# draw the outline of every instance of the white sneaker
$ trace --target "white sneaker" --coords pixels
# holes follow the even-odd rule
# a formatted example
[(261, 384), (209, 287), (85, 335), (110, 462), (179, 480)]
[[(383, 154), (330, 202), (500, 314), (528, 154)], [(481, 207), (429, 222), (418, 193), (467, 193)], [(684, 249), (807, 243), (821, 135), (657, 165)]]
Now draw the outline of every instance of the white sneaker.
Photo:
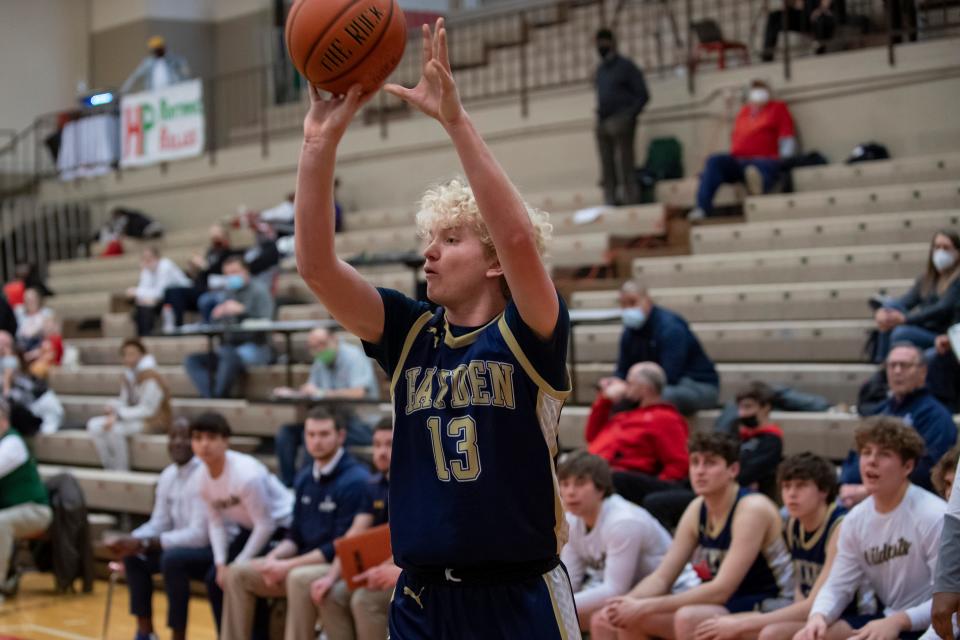
[(744, 170), (746, 187), (749, 194), (754, 196), (763, 194), (764, 192), (762, 175), (757, 167), (749, 164)]
[(706, 214), (702, 208), (696, 207), (688, 212), (686, 218), (689, 222), (693, 222), (702, 220), (706, 218)]

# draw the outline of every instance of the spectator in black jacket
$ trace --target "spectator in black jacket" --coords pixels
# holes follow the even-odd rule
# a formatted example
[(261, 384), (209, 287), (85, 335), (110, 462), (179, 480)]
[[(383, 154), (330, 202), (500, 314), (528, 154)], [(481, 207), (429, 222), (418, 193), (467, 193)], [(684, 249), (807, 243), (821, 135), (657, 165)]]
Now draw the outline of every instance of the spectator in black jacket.
[(945, 332), (953, 317), (954, 308), (960, 299), (960, 236), (955, 231), (943, 229), (937, 232), (931, 240), (926, 272), (917, 279), (911, 289), (901, 298), (875, 300), (879, 307), (874, 316), (878, 331), (874, 361), (879, 363), (884, 361), (890, 349), (890, 345), (899, 342), (909, 342), (924, 350), (933, 347), (936, 336)]
[(0, 293), (0, 331), (6, 332), (12, 336), (16, 335), (18, 325), (15, 313), (3, 293)]
[(649, 95), (642, 71), (631, 60), (617, 53), (615, 37), (610, 29), (600, 29), (596, 34), (596, 47), (601, 60), (595, 75), (597, 102), (596, 138), (601, 164), (604, 200), (607, 205), (639, 203), (639, 190), (635, 176), (634, 143), (637, 119), (649, 99)]
[(713, 364), (687, 323), (680, 315), (654, 304), (645, 285), (637, 281), (628, 281), (621, 287), (620, 296), (624, 328), (621, 337), (615, 376), (625, 381), (629, 367), (638, 362), (655, 362), (663, 369), (667, 377), (667, 384), (662, 393), (663, 401), (672, 404), (684, 415), (690, 415), (699, 410), (714, 408), (718, 403), (719, 377)]
[[(168, 288), (165, 293), (165, 302), (172, 306), (177, 327), (182, 325), (185, 311), (201, 311), (205, 306), (199, 304), (201, 297), (208, 292), (210, 276), (221, 276), (223, 263), (229, 256), (242, 254), (242, 251), (231, 248), (229, 234), (221, 224), (213, 224), (209, 230), (209, 244), (204, 256), (196, 255), (191, 258), (187, 266), (187, 274), (192, 280), (192, 286)], [(210, 301), (205, 309), (204, 319), (209, 321), (209, 313), (225, 296)]]

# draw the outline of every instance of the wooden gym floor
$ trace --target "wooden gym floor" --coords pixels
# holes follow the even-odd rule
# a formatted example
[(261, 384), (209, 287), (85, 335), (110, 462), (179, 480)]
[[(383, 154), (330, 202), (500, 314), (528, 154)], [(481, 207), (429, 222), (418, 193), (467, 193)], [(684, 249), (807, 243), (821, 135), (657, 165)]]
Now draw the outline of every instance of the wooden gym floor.
[[(51, 574), (29, 573), (23, 576), (18, 595), (0, 604), (0, 638), (9, 637), (21, 640), (101, 640), (132, 640), (136, 631), (135, 619), (128, 613), (129, 603), (126, 585), (119, 583), (114, 590), (108, 635), (101, 635), (106, 602), (107, 582), (96, 580), (92, 594), (57, 595), (53, 590), (53, 578)], [(188, 640), (216, 640), (216, 633), (207, 599), (193, 597), (190, 602)], [(154, 592), (154, 620), (160, 640), (169, 640), (169, 632), (166, 628), (166, 600), (162, 592)]]

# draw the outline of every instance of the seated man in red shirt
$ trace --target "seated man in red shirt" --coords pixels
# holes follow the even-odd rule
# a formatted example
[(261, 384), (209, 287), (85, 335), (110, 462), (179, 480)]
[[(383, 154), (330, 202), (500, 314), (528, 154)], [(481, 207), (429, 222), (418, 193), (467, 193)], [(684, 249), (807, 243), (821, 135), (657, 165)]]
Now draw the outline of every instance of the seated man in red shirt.
[[(617, 378), (604, 378), (587, 422), (586, 435), (589, 451), (606, 459), (612, 468), (614, 484), (618, 494), (639, 505), (648, 493), (679, 488), (687, 477), (689, 464), (687, 449), (688, 425), (676, 408), (662, 400), (661, 394), (667, 382), (666, 375), (660, 366), (652, 362), (639, 362), (630, 368), (625, 381)], [(611, 407), (624, 401), (639, 404), (637, 408), (611, 415)]]
[(740, 110), (733, 126), (730, 152), (714, 154), (708, 157), (702, 174), (697, 196), (697, 206), (688, 215), (688, 219), (696, 220), (711, 216), (713, 198), (722, 183), (745, 183), (749, 192), (754, 195), (766, 192), (772, 188), (780, 174), (780, 160), (794, 155), (797, 149), (794, 123), (788, 108), (784, 102), (772, 99), (770, 86), (762, 80), (753, 80), (748, 91), (747, 103)]

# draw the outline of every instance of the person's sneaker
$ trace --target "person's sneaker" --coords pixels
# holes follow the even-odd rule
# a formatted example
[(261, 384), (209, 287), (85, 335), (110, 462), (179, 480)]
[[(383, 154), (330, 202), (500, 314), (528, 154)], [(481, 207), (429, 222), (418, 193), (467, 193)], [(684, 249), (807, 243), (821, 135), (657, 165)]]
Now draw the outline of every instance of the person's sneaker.
[(158, 640), (158, 637), (153, 633), (145, 634), (138, 632), (135, 635), (134, 640)]
[(14, 597), (18, 591), (20, 582), (21, 575), (19, 571), (13, 571), (8, 577), (0, 586), (0, 596), (10, 597)]
[(702, 220), (706, 218), (706, 214), (702, 208), (696, 207), (688, 212), (686, 218), (689, 222), (694, 222)]
[(749, 164), (744, 170), (746, 188), (750, 195), (762, 195), (764, 192), (762, 175), (757, 167)]

